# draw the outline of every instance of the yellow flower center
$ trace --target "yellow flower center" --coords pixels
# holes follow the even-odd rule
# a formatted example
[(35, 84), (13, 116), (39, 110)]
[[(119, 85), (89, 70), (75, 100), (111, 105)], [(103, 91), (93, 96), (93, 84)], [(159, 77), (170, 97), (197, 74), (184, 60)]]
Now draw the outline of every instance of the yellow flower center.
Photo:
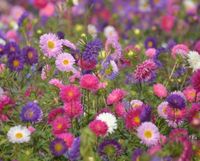
[(57, 125), (57, 128), (60, 129), (62, 128), (62, 124), (61, 123)]
[(148, 42), (148, 47), (152, 47), (153, 46), (153, 42), (151, 41)]
[(28, 53), (28, 58), (31, 59), (33, 58), (33, 54), (30, 50)]
[(61, 151), (63, 147), (62, 146), (60, 143), (58, 143), (55, 145), (55, 149), (57, 152)]
[(16, 67), (18, 67), (20, 64), (19, 60), (15, 59), (13, 62), (13, 66)]
[(68, 65), (69, 64), (69, 60), (65, 59), (63, 62), (64, 65)]
[(137, 116), (133, 118), (133, 122), (138, 123), (140, 123), (140, 118)]
[(19, 132), (15, 134), (15, 136), (17, 139), (21, 139), (23, 136), (23, 134)]
[(72, 97), (73, 96), (73, 92), (71, 91), (69, 91), (68, 94), (68, 96)]
[(52, 41), (48, 41), (47, 46), (48, 44), (48, 48), (53, 49), (55, 47), (55, 43)]
[(152, 132), (150, 130), (146, 130), (144, 133), (144, 136), (148, 139), (150, 139), (152, 136)]

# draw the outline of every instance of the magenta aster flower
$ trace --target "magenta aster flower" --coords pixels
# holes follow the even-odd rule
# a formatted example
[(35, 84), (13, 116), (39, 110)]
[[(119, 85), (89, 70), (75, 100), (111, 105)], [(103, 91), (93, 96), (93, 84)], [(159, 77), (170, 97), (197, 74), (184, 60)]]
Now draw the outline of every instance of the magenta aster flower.
[(62, 41), (57, 37), (58, 36), (52, 33), (47, 33), (49, 34), (45, 34), (40, 37), (40, 47), (44, 55), (50, 58), (52, 57), (56, 57), (58, 55), (62, 52)]
[(59, 55), (56, 57), (56, 65), (57, 69), (61, 70), (59, 71), (64, 71), (68, 72), (73, 70), (73, 65), (75, 62), (75, 60), (71, 54), (65, 53), (63, 53)]
[(114, 90), (108, 95), (107, 100), (107, 104), (109, 105), (117, 103), (123, 99), (126, 95), (126, 91), (125, 91), (121, 89), (116, 89)]
[(108, 127), (106, 123), (100, 120), (92, 120), (94, 121), (90, 122), (89, 127), (93, 133), (94, 132), (96, 135), (97, 136), (105, 136), (107, 133)]
[(95, 75), (91, 74), (86, 74), (82, 76), (80, 80), (80, 86), (85, 89), (92, 91), (96, 91), (98, 89), (99, 85), (99, 80)]
[(200, 92), (200, 69), (198, 70), (197, 71), (193, 73), (192, 78), (191, 82), (192, 80), (192, 84), (194, 88), (197, 92)]

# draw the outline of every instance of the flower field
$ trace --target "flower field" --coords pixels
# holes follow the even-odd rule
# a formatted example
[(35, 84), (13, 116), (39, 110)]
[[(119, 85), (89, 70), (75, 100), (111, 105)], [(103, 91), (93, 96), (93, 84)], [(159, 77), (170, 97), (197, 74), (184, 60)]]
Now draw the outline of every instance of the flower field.
[(200, 14), (200, 2), (196, 0), (0, 0), (0, 161), (200, 161)]

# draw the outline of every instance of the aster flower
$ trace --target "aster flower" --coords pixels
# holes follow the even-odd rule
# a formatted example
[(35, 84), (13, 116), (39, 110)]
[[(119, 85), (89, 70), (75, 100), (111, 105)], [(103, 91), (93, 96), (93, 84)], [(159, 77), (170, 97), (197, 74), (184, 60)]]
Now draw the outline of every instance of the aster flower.
[(168, 93), (166, 88), (163, 84), (157, 83), (158, 84), (154, 84), (153, 87), (154, 94), (160, 98), (162, 98), (166, 97)]
[(116, 89), (114, 90), (108, 95), (107, 100), (107, 104), (109, 105), (117, 103), (123, 99), (126, 95), (126, 91), (125, 91), (121, 89)]
[(144, 43), (146, 49), (151, 48), (156, 48), (157, 45), (156, 40), (156, 39), (152, 37), (148, 37), (148, 39), (147, 37)]
[(167, 0), (150, 0), (150, 3), (153, 8), (158, 9), (163, 9), (167, 4)]
[(191, 124), (195, 127), (199, 127), (200, 125), (200, 104), (195, 103), (194, 105), (193, 103), (191, 109), (189, 109), (187, 119), (188, 117), (188, 120), (190, 123)]
[(118, 102), (120, 103), (115, 104), (114, 106), (115, 112), (118, 117), (124, 117), (126, 115), (126, 111), (124, 103)]
[(200, 70), (200, 56), (198, 52), (194, 51), (190, 51), (187, 56), (188, 57), (187, 61), (188, 60), (190, 66), (193, 70), (194, 71), (198, 70), (199, 68)]
[(8, 132), (7, 134), (8, 140), (12, 143), (21, 143), (28, 142), (30, 141), (30, 137), (31, 133), (30, 132), (26, 127), (19, 125), (17, 126), (11, 127)]
[(24, 65), (24, 60), (22, 56), (15, 54), (13, 54), (9, 56), (7, 64), (10, 70), (13, 71), (21, 71), (23, 69)]
[(118, 36), (117, 32), (113, 26), (106, 26), (104, 29), (104, 34), (106, 38), (113, 37), (118, 37)]
[(99, 80), (95, 75), (91, 74), (86, 74), (82, 76), (80, 80), (80, 84), (81, 88), (88, 89), (86, 90), (94, 91), (98, 90), (99, 84)]
[(131, 106), (131, 108), (140, 108), (143, 104), (143, 102), (139, 100), (131, 100), (130, 104)]
[(39, 104), (37, 104), (33, 102), (28, 102), (24, 107), (23, 105), (20, 115), (21, 120), (25, 122), (37, 122), (41, 121), (43, 114), (43, 113), (41, 109), (38, 105)]
[(40, 37), (40, 47), (44, 55), (50, 58), (52, 57), (56, 57), (57, 55), (61, 54), (62, 50), (62, 41), (60, 40), (59, 39), (55, 34), (51, 33), (47, 34), (45, 34)]
[(67, 86), (63, 86), (60, 90), (60, 96), (63, 102), (67, 102), (80, 100), (81, 95), (80, 90), (77, 86), (73, 85), (65, 85)]
[(170, 107), (174, 108), (181, 109), (185, 108), (186, 104), (185, 101), (185, 97), (181, 96), (182, 95), (175, 93), (173, 93), (169, 95), (166, 99), (166, 100), (169, 104)]
[(147, 82), (151, 81), (154, 77), (155, 71), (157, 68), (157, 66), (153, 60), (150, 59), (143, 62), (143, 63), (138, 65), (136, 68), (136, 69), (133, 74), (134, 79), (139, 82)]
[(116, 157), (121, 155), (122, 151), (122, 148), (120, 144), (115, 140), (106, 140), (104, 141), (99, 145), (98, 150), (99, 155), (103, 157), (104, 156), (112, 156)]
[(54, 108), (56, 109), (52, 109), (48, 114), (48, 123), (50, 124), (58, 117), (62, 116), (66, 116), (64, 109), (65, 108)]
[(64, 104), (64, 108), (66, 115), (70, 117), (71, 118), (76, 118), (82, 115), (83, 113), (83, 108), (80, 102), (78, 101), (72, 101), (74, 102), (69, 102)]
[(162, 102), (162, 103), (158, 105), (157, 110), (159, 116), (165, 119), (167, 119), (168, 115), (167, 114), (167, 108), (169, 108), (168, 102), (164, 101), (166, 102)]
[(66, 132), (67, 132), (67, 131), (71, 126), (70, 120), (69, 119), (65, 117), (60, 116), (58, 117), (51, 123), (53, 131), (53, 134), (60, 134)]
[(54, 156), (60, 156), (64, 154), (67, 150), (67, 147), (64, 140), (59, 138), (57, 138), (53, 140), (50, 144), (50, 150)]
[(60, 133), (62, 134), (57, 134), (56, 137), (64, 140), (66, 144), (68, 149), (71, 148), (75, 138), (74, 138), (73, 134), (69, 133)]
[(136, 127), (140, 125), (141, 123), (140, 115), (142, 110), (141, 108), (133, 108), (129, 110), (128, 109), (127, 113), (125, 117), (125, 121), (126, 127), (127, 129), (131, 129)]
[(197, 91), (195, 92), (200, 92), (200, 69), (197, 70), (197, 71), (193, 73), (191, 80), (193, 88)]
[(106, 123), (100, 120), (92, 120), (94, 121), (90, 122), (89, 126), (92, 132), (96, 134), (96, 136), (103, 136), (107, 134), (108, 127)]
[(55, 86), (56, 87), (61, 89), (64, 85), (63, 84), (61, 80), (54, 78), (52, 79), (48, 82), (48, 83)]
[(117, 128), (117, 121), (116, 117), (112, 114), (107, 112), (102, 112), (104, 113), (100, 113), (96, 118), (96, 120), (101, 120), (99, 121), (105, 122), (108, 127), (108, 133), (110, 133), (110, 134), (114, 132), (114, 130), (118, 129)]
[(172, 49), (172, 57), (175, 58), (176, 58), (176, 55), (180, 55), (184, 57), (185, 56), (189, 53), (189, 50), (187, 46), (183, 44), (179, 44), (175, 45)]
[(66, 47), (71, 49), (72, 50), (77, 50), (75, 45), (73, 43), (66, 39), (62, 39), (61, 42), (62, 40), (62, 45)]
[(22, 50), (22, 54), (24, 58), (26, 63), (30, 65), (36, 64), (38, 61), (38, 54), (36, 49), (32, 47), (26, 46), (28, 47), (24, 47)]
[(75, 62), (75, 60), (71, 54), (65, 53), (61, 53), (63, 54), (59, 54), (56, 58), (56, 65), (57, 69), (61, 70), (59, 71), (64, 71), (68, 72), (73, 70), (73, 65)]
[(145, 122), (141, 124), (137, 129), (137, 135), (145, 145), (150, 146), (154, 145), (158, 143), (160, 138), (160, 134), (158, 128), (153, 123), (149, 122)]
[(4, 47), (4, 51), (6, 55), (7, 54), (9, 56), (13, 54), (14, 53), (19, 54), (20, 53), (20, 49), (16, 42), (12, 41), (9, 42), (8, 41)]

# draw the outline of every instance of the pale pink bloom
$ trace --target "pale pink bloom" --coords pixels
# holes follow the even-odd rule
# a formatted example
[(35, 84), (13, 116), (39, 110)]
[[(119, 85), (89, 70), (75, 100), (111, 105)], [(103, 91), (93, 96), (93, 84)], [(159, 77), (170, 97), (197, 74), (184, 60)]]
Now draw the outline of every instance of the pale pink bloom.
[(153, 87), (153, 91), (156, 96), (160, 98), (165, 98), (167, 96), (168, 92), (166, 88), (163, 84), (157, 83), (158, 84), (154, 84)]
[(0, 66), (0, 73), (3, 73), (5, 69), (5, 64), (1, 63)]
[(32, 126), (28, 126), (28, 130), (32, 133), (36, 131), (36, 129)]
[(59, 88), (62, 88), (63, 86), (63, 84), (61, 80), (54, 78), (50, 80), (49, 83), (50, 84), (55, 86)]
[(149, 48), (145, 51), (145, 55), (149, 58), (153, 58), (156, 54), (156, 49), (154, 48)]
[(176, 55), (186, 56), (189, 52), (189, 49), (186, 45), (182, 44), (179, 44), (175, 45), (172, 49), (172, 53), (171, 54), (173, 58), (176, 58)]

